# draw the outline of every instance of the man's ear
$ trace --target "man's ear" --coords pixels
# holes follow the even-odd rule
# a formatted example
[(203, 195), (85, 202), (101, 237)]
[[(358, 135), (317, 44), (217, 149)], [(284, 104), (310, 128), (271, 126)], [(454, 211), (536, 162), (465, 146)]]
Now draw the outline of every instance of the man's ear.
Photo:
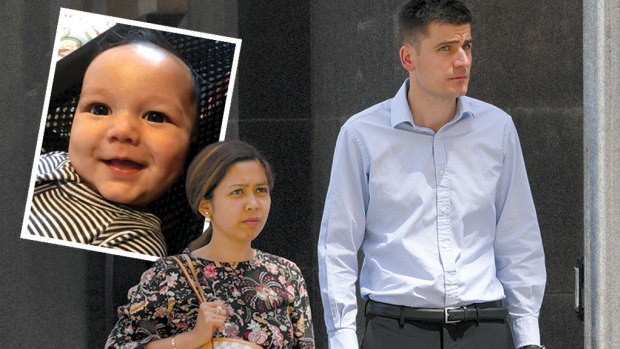
[(415, 50), (413, 46), (409, 44), (404, 44), (400, 49), (400, 58), (402, 66), (408, 71), (414, 71), (416, 67), (414, 54), (415, 56), (416, 54)]

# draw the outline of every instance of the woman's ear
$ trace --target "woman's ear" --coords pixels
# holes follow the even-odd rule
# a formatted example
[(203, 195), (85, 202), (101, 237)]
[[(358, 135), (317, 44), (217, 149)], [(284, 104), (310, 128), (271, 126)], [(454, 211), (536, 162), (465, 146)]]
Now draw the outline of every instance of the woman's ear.
[(206, 218), (210, 218), (212, 214), (211, 205), (211, 201), (204, 198), (200, 200), (198, 211)]

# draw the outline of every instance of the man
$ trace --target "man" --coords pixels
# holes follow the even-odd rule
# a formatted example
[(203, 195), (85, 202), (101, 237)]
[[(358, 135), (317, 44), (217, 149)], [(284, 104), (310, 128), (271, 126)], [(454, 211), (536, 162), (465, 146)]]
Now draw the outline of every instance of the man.
[(516, 130), (510, 116), (493, 106), (466, 96), (472, 59), (471, 14), (460, 0), (411, 0), (399, 11), (400, 59), (409, 76), (395, 97), (351, 117), (343, 126), (338, 137), (322, 222), (318, 248), (320, 281), (330, 348), (357, 348), (355, 283), (358, 275), (357, 252), (360, 247), (365, 254), (359, 281), (362, 296), (365, 300), (366, 327), (362, 348), (506, 348), (508, 335), (505, 323), (506, 312), (516, 348), (540, 348), (538, 317), (546, 280), (543, 250), (535, 211)]

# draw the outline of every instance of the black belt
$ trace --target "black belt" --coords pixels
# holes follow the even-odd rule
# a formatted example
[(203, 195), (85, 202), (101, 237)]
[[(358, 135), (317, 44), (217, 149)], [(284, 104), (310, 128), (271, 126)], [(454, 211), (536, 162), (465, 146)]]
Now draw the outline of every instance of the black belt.
[(468, 321), (503, 320), (509, 312), (504, 308), (501, 300), (458, 307), (440, 308), (415, 308), (403, 306), (398, 306), (369, 300), (366, 306), (366, 314), (373, 314), (379, 316), (397, 319), (402, 323), (405, 321), (419, 321), (435, 323), (443, 323), (447, 324)]

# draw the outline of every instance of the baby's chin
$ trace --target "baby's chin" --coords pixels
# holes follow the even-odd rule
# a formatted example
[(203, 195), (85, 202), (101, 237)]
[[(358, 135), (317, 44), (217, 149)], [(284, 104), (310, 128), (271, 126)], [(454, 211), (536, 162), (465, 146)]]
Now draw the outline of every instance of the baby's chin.
[(109, 187), (105, 188), (100, 188), (99, 192), (106, 200), (120, 204), (133, 207), (139, 209), (144, 209), (152, 202), (164, 194), (161, 192), (132, 192), (130, 187), (126, 189), (120, 188), (112, 188)]

